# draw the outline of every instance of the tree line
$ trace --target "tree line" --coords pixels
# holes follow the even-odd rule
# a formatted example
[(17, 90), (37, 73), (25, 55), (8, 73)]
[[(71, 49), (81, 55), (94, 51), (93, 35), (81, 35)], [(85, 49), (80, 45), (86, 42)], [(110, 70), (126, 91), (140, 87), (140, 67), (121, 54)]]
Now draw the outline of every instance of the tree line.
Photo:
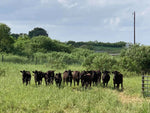
[(110, 47), (117, 47), (115, 48), (120, 47), (125, 47), (127, 43), (122, 41), (114, 43), (111, 43), (107, 42), (107, 43), (95, 41), (82, 42), (81, 40), (81, 42), (69, 41), (68, 40), (67, 44), (70, 44), (75, 47), (89, 46), (97, 46)]
[(98, 41), (80, 42), (71, 41), (65, 42), (61, 42), (57, 40), (54, 40), (49, 37), (47, 32), (45, 29), (37, 27), (32, 30), (27, 33), (29, 34), (23, 33), (18, 34), (16, 33), (11, 33), (11, 28), (5, 24), (1, 23), (0, 24), (0, 52), (11, 53), (19, 55), (30, 55), (37, 52), (47, 53), (52, 51), (63, 52), (71, 53), (71, 51), (75, 48), (83, 48), (87, 49), (94, 50), (94, 46), (112, 47), (124, 47), (126, 44), (126, 42), (108, 43), (98, 42)]
[(9, 31), (11, 30), (6, 24), (0, 23), (0, 52), (3, 53), (10, 53), (14, 54), (21, 55), (25, 56), (32, 55), (35, 53), (39, 52), (46, 53), (53, 51), (61, 52), (65, 52), (70, 53), (71, 51), (71, 46), (57, 40), (53, 40), (49, 37), (48, 36), (47, 31), (42, 28), (37, 28), (39, 27), (32, 29), (34, 30), (29, 31), (29, 33), (28, 34), (22, 33), (18, 34), (12, 33)]

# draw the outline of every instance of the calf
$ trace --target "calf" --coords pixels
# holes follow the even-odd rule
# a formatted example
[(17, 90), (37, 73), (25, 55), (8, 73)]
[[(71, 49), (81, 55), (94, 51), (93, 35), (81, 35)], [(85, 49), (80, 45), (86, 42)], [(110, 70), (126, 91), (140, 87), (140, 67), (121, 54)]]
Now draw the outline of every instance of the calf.
[(80, 74), (81, 84), (83, 88), (84, 86), (84, 76), (88, 73), (86, 71), (82, 71)]
[(103, 71), (102, 73), (103, 73), (102, 79), (104, 88), (106, 85), (106, 88), (110, 79), (110, 75), (108, 74), (111, 72), (107, 71)]
[(89, 73), (85, 71), (84, 71), (82, 72), (81, 73), (81, 79), (82, 87), (86, 86), (84, 87), (87, 88), (89, 84), (91, 88), (92, 77), (91, 73)]
[(113, 80), (114, 88), (115, 88), (116, 83), (117, 85), (117, 89), (119, 89), (119, 85), (121, 84), (121, 89), (123, 89), (123, 76), (120, 72), (116, 71), (111, 72), (114, 74)]
[(92, 71), (92, 78), (93, 86), (96, 85), (97, 87), (98, 79), (98, 75), (96, 71)]
[(75, 87), (75, 83), (76, 81), (78, 86), (79, 86), (80, 76), (80, 72), (78, 71), (74, 71), (72, 75), (74, 81), (74, 85)]
[(63, 73), (63, 81), (64, 85), (66, 81), (67, 84), (67, 86), (69, 81), (70, 83), (70, 87), (72, 84), (72, 71), (70, 70), (66, 71)]
[(55, 81), (56, 85), (60, 88), (62, 80), (61, 73), (56, 73), (55, 77)]
[(31, 71), (35, 74), (33, 75), (34, 77), (35, 82), (36, 86), (38, 82), (38, 85), (42, 84), (42, 78), (44, 77), (41, 71), (34, 70), (36, 71)]
[(22, 78), (23, 83), (24, 85), (25, 81), (27, 86), (29, 82), (29, 85), (31, 80), (31, 75), (29, 71), (28, 71), (22, 70), (24, 71), (20, 71), (22, 74)]
[(47, 83), (49, 84), (53, 84), (54, 78), (54, 71), (51, 70), (47, 72)]
[(98, 78), (98, 83), (101, 83), (101, 71), (99, 70), (97, 71), (96, 71)]

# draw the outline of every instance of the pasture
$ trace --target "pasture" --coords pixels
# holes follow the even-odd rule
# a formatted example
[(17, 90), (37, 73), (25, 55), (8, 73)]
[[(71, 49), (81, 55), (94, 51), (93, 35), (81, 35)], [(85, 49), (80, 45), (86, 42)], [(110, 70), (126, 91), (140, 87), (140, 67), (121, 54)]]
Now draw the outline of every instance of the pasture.
[[(0, 69), (1, 73), (0, 78), (0, 113), (21, 113), (25, 112), (34, 113), (86, 113), (84, 112), (91, 113), (150, 113), (150, 102), (149, 98), (143, 98), (141, 92), (141, 76), (125, 77), (124, 80), (124, 90), (122, 91), (113, 89), (113, 83), (112, 81), (113, 75), (111, 74), (110, 82), (108, 84), (108, 88), (104, 88), (100, 85), (91, 87), (86, 90), (82, 88), (80, 82), (80, 86), (64, 86), (62, 85), (60, 89), (54, 84), (46, 87), (44, 80), (40, 86), (36, 86), (34, 82), (34, 77), (32, 76), (30, 85), (26, 86), (22, 84), (22, 75), (19, 70), (26, 70), (30, 71), (37, 70), (46, 71), (52, 69), (47, 65), (39, 65), (25, 64), (1, 63), (0, 61)], [(85, 69), (80, 66), (70, 66), (69, 69), (74, 70), (78, 70), (80, 71)], [(57, 70), (58, 69), (53, 69), (57, 72), (64, 72), (65, 69)]]

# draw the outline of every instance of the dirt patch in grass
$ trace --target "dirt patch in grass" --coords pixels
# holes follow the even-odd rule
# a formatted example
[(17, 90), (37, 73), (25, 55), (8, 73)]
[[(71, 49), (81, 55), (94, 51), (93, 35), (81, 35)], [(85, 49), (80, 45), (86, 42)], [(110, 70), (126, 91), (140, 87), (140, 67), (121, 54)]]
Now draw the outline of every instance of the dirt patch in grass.
[(120, 92), (119, 94), (119, 98), (122, 103), (128, 103), (126, 104), (131, 103), (143, 103), (144, 100), (146, 100), (137, 96), (133, 96), (124, 94), (124, 92)]

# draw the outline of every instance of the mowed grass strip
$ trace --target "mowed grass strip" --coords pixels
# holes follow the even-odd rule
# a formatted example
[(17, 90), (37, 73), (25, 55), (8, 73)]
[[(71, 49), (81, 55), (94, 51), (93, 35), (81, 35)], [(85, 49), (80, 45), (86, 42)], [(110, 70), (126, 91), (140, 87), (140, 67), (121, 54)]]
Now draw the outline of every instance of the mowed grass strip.
[[(0, 65), (1, 69), (5, 70), (5, 76), (0, 76), (0, 112), (3, 113), (12, 113), (16, 112), (17, 113), (22, 112), (20, 113), (26, 112), (33, 113), (31, 112), (42, 113), (40, 112), (49, 113), (86, 113), (84, 112), (91, 113), (143, 113), (150, 112), (150, 103), (148, 99), (144, 99), (141, 95), (141, 78), (139, 77), (132, 77), (124, 78), (124, 90), (123, 92), (115, 90), (113, 88), (112, 80), (113, 76), (111, 76), (111, 80), (109, 84), (108, 88), (104, 88), (101, 86), (91, 86), (93, 87), (86, 89), (88, 90), (83, 89), (81, 86), (75, 86), (75, 88), (72, 84), (72, 87), (67, 86), (63, 86), (59, 89), (54, 83), (54, 85), (46, 86), (44, 80), (41, 86), (35, 86), (34, 79), (33, 75), (32, 77), (31, 84), (27, 86), (23, 85), (22, 82), (22, 76), (20, 72), (20, 70), (27, 70), (32, 71), (37, 69), (38, 70), (44, 71), (51, 70), (48, 66), (42, 65), (23, 65), (19, 64), (1, 63)], [(71, 65), (71, 69), (75, 69), (80, 70), (79, 66), (76, 68), (72, 66)], [(135, 97), (135, 101), (136, 102), (129, 100), (133, 98), (130, 97)], [(62, 72), (65, 70), (56, 70), (56, 72)], [(136, 101), (136, 99), (140, 99), (142, 101)], [(123, 100), (123, 99), (127, 101), (123, 101)]]

